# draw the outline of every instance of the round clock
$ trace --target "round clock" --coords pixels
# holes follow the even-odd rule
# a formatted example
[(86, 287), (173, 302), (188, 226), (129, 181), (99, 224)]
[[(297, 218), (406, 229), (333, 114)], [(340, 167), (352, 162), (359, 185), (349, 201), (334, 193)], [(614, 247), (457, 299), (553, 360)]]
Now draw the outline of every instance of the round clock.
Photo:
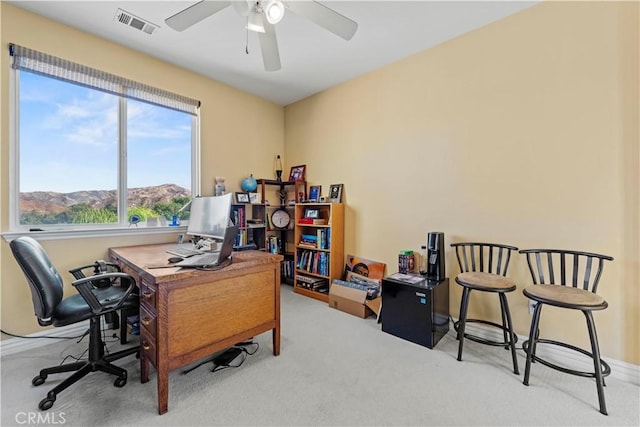
[(279, 209), (274, 211), (271, 218), (272, 220), (272, 224), (277, 228), (285, 228), (289, 225), (291, 218), (289, 213), (284, 209)]

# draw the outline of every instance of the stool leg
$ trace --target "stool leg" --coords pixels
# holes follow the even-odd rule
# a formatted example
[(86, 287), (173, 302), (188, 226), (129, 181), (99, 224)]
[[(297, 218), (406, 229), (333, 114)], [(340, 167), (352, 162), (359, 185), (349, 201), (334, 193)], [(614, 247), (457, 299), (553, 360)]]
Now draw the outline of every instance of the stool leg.
[(591, 311), (583, 311), (586, 318), (591, 344), (597, 389), (600, 411), (602, 414), (607, 415), (603, 385), (602, 368), (600, 358), (599, 346), (594, 321)]
[(541, 303), (536, 304), (531, 324), (530, 329), (528, 344), (527, 357), (526, 362), (525, 373), (524, 377), (523, 384), (529, 386), (529, 379), (531, 364), (535, 349), (535, 345), (537, 340), (539, 323), (542, 306)]
[(459, 346), (457, 360), (460, 361), (462, 360), (462, 356), (464, 337), (466, 321), (467, 312), (469, 299), (470, 289), (464, 286), (461, 302), (458, 330), (458, 334)]
[(499, 293), (500, 304), (501, 310), (502, 323), (503, 335), (503, 339), (505, 343), (504, 349), (509, 349), (509, 339), (507, 335), (507, 330), (511, 331), (511, 327), (507, 324), (506, 320), (505, 311), (505, 304), (504, 295), (503, 293)]
[(519, 375), (519, 371), (516, 353), (515, 342), (515, 335), (513, 331), (513, 327), (509, 308), (507, 299), (504, 293), (499, 293), (503, 313), (503, 317), (506, 317), (506, 326), (509, 332), (509, 341), (511, 350), (512, 358), (514, 369), (515, 374)]

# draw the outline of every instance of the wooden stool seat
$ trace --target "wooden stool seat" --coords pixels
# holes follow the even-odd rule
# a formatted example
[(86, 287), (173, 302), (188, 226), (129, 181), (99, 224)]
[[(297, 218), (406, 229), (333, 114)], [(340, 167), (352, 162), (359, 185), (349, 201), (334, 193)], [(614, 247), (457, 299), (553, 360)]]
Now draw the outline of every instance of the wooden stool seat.
[(576, 309), (599, 310), (607, 308), (608, 304), (601, 296), (592, 292), (577, 288), (563, 286), (543, 284), (531, 285), (523, 289), (524, 295), (533, 300), (547, 304), (560, 307)]
[(482, 272), (465, 272), (457, 275), (455, 281), (462, 286), (477, 290), (492, 292), (513, 292), (517, 287), (513, 281), (506, 277), (490, 273)]

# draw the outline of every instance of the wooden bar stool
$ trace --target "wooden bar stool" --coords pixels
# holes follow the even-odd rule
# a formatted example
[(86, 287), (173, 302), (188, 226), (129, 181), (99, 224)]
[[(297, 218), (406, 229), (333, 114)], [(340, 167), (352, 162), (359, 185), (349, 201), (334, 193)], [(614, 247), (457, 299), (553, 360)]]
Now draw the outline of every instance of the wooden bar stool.
[[(528, 340), (522, 344), (527, 355), (525, 373), (523, 383), (528, 386), (532, 361), (536, 361), (556, 370), (570, 374), (596, 379), (600, 413), (607, 415), (604, 393), (604, 378), (610, 374), (611, 370), (608, 364), (600, 358), (600, 351), (592, 311), (603, 310), (608, 307), (608, 303), (596, 293), (605, 261), (612, 261), (613, 257), (587, 252), (550, 249), (529, 249), (519, 251), (525, 255), (534, 284), (523, 288), (523, 295), (536, 302)], [(542, 308), (544, 304), (566, 309), (582, 311), (586, 319), (591, 347), (590, 351), (559, 341), (539, 338), (539, 324)], [(590, 357), (593, 361), (594, 368), (592, 372), (580, 371), (554, 364), (536, 355), (538, 344), (549, 344), (566, 348)]]
[[(456, 276), (455, 281), (463, 287), (463, 291), (460, 308), (459, 320), (454, 323), (459, 344), (457, 360), (461, 361), (465, 338), (484, 344), (504, 347), (511, 350), (513, 365), (513, 373), (519, 374), (515, 345), (517, 338), (514, 332), (506, 294), (515, 290), (517, 285), (506, 276), (512, 250), (517, 251), (518, 247), (491, 243), (464, 242), (451, 244), (455, 249), (457, 258), (461, 273)], [(500, 301), (502, 323), (500, 324), (482, 319), (467, 319), (467, 315), (470, 293), (474, 291), (497, 293)], [(480, 323), (501, 329), (503, 333), (503, 341), (496, 341), (476, 336), (465, 332), (466, 324), (475, 322)]]

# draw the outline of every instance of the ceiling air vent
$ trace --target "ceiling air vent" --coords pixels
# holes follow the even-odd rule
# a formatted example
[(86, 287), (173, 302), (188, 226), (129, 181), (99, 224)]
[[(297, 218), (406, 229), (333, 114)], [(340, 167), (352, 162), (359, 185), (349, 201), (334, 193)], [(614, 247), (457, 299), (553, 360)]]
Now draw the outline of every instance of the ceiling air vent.
[(128, 12), (121, 9), (117, 9), (114, 20), (121, 23), (134, 28), (148, 34), (152, 34), (159, 26), (153, 24), (138, 17)]

